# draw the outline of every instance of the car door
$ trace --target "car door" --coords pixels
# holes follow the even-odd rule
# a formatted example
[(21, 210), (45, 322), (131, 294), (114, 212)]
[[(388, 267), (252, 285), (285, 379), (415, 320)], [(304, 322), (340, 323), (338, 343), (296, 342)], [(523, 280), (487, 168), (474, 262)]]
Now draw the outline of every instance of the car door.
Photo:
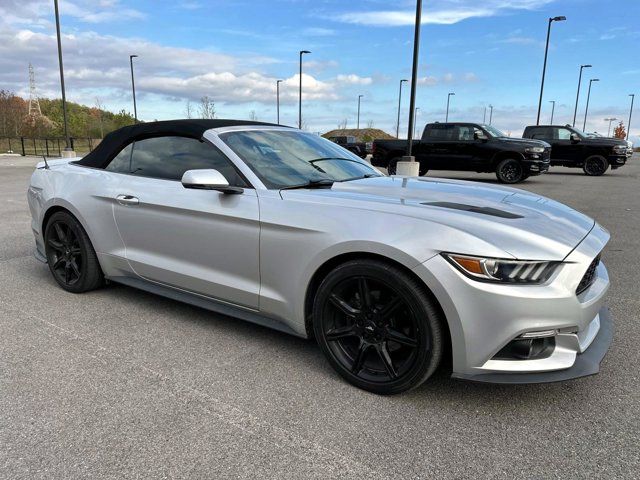
[(564, 163), (570, 163), (575, 161), (579, 157), (580, 146), (572, 141), (571, 138), (572, 131), (570, 129), (563, 127), (550, 127), (553, 132), (552, 151), (552, 155), (554, 159), (559, 160)]
[(428, 158), (427, 164), (429, 169), (440, 170), (455, 170), (456, 161), (455, 156), (458, 150), (457, 133), (457, 127), (452, 124), (436, 124), (430, 125), (426, 132), (425, 139), (422, 144), (418, 149), (429, 150), (426, 154)]
[[(234, 304), (257, 309), (260, 283), (259, 268), (259, 208), (257, 196), (223, 153), (209, 143), (190, 138), (166, 136), (138, 140), (133, 144), (129, 164), (112, 168), (123, 173), (114, 205), (114, 217), (125, 247), (126, 260), (137, 274), (146, 279)], [(213, 168), (221, 172), (231, 185), (245, 187), (242, 194), (226, 194), (215, 191), (184, 188), (180, 181), (185, 170)]]

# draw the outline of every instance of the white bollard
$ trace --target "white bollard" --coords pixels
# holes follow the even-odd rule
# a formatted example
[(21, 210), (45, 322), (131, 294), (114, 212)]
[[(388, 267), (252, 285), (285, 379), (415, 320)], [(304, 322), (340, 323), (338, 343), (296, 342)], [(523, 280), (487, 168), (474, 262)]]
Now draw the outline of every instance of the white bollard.
[(409, 176), (414, 177), (419, 176), (419, 163), (415, 161), (415, 157), (411, 156), (403, 156), (401, 161), (398, 162), (396, 168), (396, 175)]

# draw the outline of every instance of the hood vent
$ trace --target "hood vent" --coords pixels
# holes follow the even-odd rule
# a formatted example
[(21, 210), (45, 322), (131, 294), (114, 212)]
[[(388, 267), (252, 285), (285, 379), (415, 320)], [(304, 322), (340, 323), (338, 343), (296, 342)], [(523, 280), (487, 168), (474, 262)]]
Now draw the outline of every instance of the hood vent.
[(525, 218), (522, 216), (505, 211), (489, 207), (481, 207), (470, 205), (448, 202), (423, 202), (422, 205), (432, 206), (476, 213), (509, 219), (516, 219)]

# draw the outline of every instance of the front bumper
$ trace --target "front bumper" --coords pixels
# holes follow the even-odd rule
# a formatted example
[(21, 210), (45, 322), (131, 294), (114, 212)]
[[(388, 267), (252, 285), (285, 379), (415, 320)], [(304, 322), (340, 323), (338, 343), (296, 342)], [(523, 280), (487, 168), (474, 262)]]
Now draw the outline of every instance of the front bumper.
[[(535, 383), (561, 380), (597, 373), (599, 364), (611, 341), (611, 318), (604, 305), (604, 298), (609, 286), (608, 273), (603, 263), (598, 264), (592, 284), (579, 294), (575, 294), (577, 287), (592, 261), (603, 249), (610, 235), (597, 224), (583, 241), (569, 254), (552, 278), (543, 285), (521, 285), (484, 283), (466, 277), (438, 254), (414, 270), (430, 286), (441, 305), (448, 322), (452, 341), (453, 377), (478, 381), (509, 383)], [(526, 359), (506, 358), (498, 353), (523, 334), (548, 330), (555, 331), (553, 347), (548, 354)]]
[(607, 158), (610, 165), (614, 169), (622, 166), (625, 165), (628, 158), (627, 155), (611, 155), (607, 157)]

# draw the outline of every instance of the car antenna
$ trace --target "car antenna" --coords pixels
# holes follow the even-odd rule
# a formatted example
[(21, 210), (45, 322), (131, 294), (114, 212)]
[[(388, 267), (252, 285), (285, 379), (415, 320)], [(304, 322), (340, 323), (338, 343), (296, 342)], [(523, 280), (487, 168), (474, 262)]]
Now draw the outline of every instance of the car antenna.
[(50, 168), (45, 155), (43, 155), (43, 158), (45, 166), (44, 168), (46, 169), (50, 169)]

